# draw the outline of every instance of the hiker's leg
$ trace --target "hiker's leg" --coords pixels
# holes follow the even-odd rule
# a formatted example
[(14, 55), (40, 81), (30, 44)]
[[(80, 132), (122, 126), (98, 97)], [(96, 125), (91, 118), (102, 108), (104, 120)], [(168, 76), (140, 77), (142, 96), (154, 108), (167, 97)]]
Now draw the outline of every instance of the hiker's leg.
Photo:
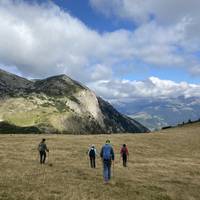
[(125, 157), (125, 168), (127, 165), (127, 154)]
[(43, 155), (42, 151), (38, 152), (40, 153), (40, 164), (42, 164)]
[(112, 179), (111, 178), (111, 168), (112, 162), (110, 161), (112, 160), (108, 161), (108, 180)]
[(108, 180), (108, 162), (104, 160), (103, 162), (103, 166), (104, 170), (103, 168), (103, 173), (104, 181), (107, 182)]
[(92, 156), (92, 168), (94, 168), (94, 158)]
[(93, 161), (91, 156), (90, 158), (90, 165), (92, 169), (93, 167)]
[(123, 166), (126, 167), (127, 156), (124, 154), (123, 157)]
[(45, 163), (46, 157), (46, 152), (43, 152), (43, 165)]
[(93, 165), (94, 161), (92, 156), (91, 159), (91, 167), (94, 168), (94, 163)]
[(93, 159), (93, 167), (96, 168), (95, 157)]

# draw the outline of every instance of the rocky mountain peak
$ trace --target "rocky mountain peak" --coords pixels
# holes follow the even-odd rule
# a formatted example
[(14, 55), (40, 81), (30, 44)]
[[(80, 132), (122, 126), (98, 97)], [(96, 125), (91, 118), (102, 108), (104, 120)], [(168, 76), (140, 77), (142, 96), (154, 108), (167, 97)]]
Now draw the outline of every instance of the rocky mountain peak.
[(0, 94), (3, 95), (8, 93), (17, 92), (19, 90), (23, 90), (27, 88), (30, 88), (33, 84), (34, 83), (26, 79), (16, 75), (12, 74), (1, 69), (0, 70)]
[[(65, 133), (80, 134), (97, 133), (140, 132), (148, 132), (149, 130), (134, 120), (129, 118), (115, 110), (109, 103), (98, 97), (90, 90), (85, 86), (65, 75), (59, 75), (40, 80), (30, 81), (24, 78), (0, 70), (0, 94), (4, 94), (0, 98), (0, 120), (7, 122), (5, 127), (9, 128), (9, 124), (12, 125), (10, 130), (14, 131), (14, 127), (17, 127), (17, 130), (39, 130), (39, 132), (54, 133)], [(6, 98), (2, 98), (5, 94)], [(28, 127), (24, 129), (20, 127)]]
[(59, 75), (51, 77), (41, 80), (35, 81), (34, 86), (36, 91), (41, 92), (42, 92), (48, 95), (55, 96), (71, 95), (74, 93), (78, 92), (79, 90), (86, 89), (86, 88), (66, 75), (62, 74), (63, 75)]

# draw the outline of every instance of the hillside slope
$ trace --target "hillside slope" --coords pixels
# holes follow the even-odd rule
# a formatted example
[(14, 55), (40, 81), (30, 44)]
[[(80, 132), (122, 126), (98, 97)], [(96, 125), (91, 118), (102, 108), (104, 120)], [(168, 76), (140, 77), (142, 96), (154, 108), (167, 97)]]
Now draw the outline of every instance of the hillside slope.
[(22, 127), (26, 127), (25, 131), (34, 128), (40, 132), (53, 133), (67, 133), (76, 134), (99, 133), (107, 133), (130, 132), (134, 133), (147, 132), (149, 130), (137, 122), (121, 114), (117, 111), (107, 102), (100, 98), (96, 97), (95, 93), (90, 90), (78, 82), (73, 80), (65, 75), (60, 75), (40, 80), (31, 81), (26, 79), (6, 72), (0, 69), (0, 121), (6, 122), (6, 123), (11, 125), (11, 129), (13, 133), (13, 126)]

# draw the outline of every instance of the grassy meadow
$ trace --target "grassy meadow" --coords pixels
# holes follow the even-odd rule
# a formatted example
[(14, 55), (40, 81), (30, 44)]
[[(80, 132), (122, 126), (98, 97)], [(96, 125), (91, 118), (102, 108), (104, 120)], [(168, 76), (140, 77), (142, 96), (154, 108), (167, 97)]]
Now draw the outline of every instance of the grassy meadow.
[[(62, 135), (0, 135), (0, 200), (110, 200), (127, 199), (132, 200), (200, 200), (200, 124), (186, 126), (183, 128), (176, 128), (148, 134), (129, 134), (84, 136)], [(89, 169), (89, 161), (86, 155), (87, 148), (89, 144), (95, 144), (99, 152), (106, 139), (110, 139), (115, 151), (116, 157), (114, 167), (114, 176), (108, 185), (104, 184), (102, 176), (102, 167), (100, 158), (97, 159), (97, 169)], [(46, 142), (50, 150), (49, 157), (46, 165), (40, 165), (38, 157), (37, 146), (42, 138), (47, 138)], [(123, 168), (119, 153), (120, 147), (124, 142), (128, 145), (130, 156), (127, 168)]]

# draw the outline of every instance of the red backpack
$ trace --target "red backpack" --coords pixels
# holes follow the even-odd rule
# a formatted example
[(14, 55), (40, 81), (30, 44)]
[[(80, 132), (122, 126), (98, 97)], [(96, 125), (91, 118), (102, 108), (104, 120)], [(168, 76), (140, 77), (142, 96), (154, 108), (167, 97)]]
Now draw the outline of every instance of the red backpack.
[(127, 151), (128, 153), (127, 148), (128, 147), (122, 147), (121, 152), (122, 155), (127, 155)]

